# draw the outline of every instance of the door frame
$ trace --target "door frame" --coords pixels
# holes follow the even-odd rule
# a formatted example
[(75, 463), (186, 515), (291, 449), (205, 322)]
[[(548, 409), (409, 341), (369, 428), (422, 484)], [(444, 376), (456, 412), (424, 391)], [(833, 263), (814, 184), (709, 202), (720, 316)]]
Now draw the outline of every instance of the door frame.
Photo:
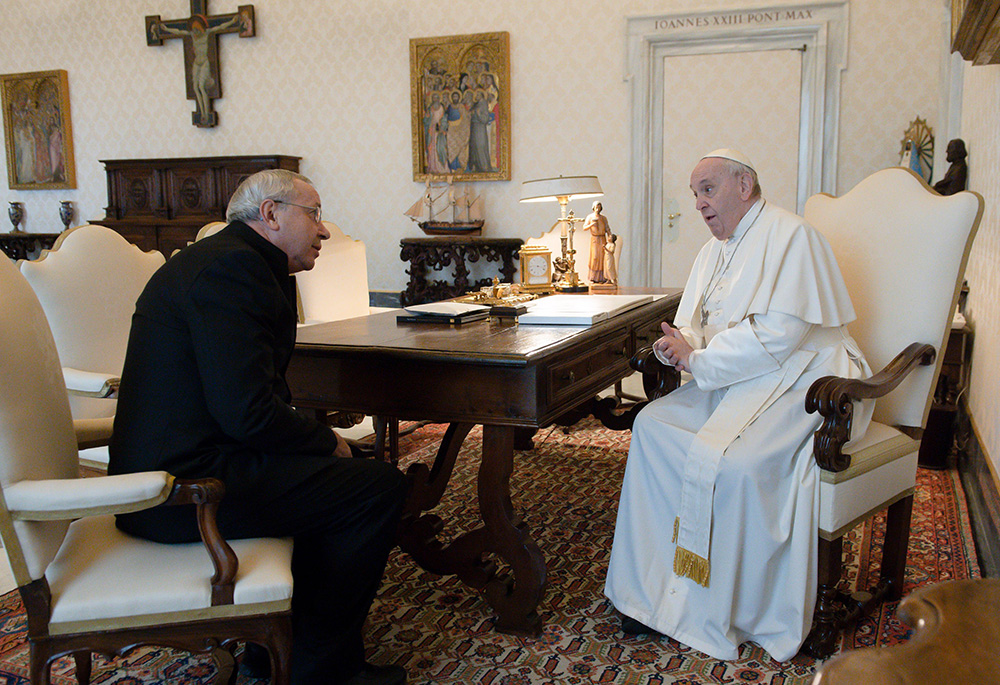
[(839, 0), (758, 7), (633, 17), (626, 18), (626, 79), (631, 85), (631, 136), (629, 182), (629, 224), (634, 230), (630, 247), (623, 256), (621, 279), (632, 286), (659, 287), (663, 228), (668, 221), (663, 208), (663, 70), (668, 56), (789, 49), (802, 50), (797, 189), (797, 211), (801, 212), (808, 197), (818, 192), (836, 193), (841, 73), (846, 67), (849, 14), (848, 0)]

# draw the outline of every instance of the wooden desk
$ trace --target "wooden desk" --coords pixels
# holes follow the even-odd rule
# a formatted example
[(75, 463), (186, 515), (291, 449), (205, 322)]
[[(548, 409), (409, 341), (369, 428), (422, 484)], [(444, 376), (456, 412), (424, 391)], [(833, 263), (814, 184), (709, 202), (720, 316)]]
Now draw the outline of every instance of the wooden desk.
[[(509, 498), (516, 430), (546, 427), (630, 373), (628, 361), (635, 351), (661, 336), (659, 322), (673, 319), (681, 292), (672, 289), (667, 296), (591, 327), (519, 326), (511, 320), (483, 320), (456, 326), (432, 324), (397, 324), (395, 311), (301, 328), (287, 377), (297, 406), (450, 423), (432, 468), (416, 463), (407, 472), (413, 486), (404, 513), (400, 544), (423, 568), (438, 574), (456, 573), (464, 583), (481, 590), (498, 615), (496, 629), (522, 635), (539, 635), (543, 626), (536, 610), (546, 586), (545, 560)], [(475, 424), (483, 424), (483, 446), (477, 484), (481, 525), (444, 545), (437, 537), (445, 522), (428, 511), (437, 506), (445, 490), (462, 441)], [(489, 555), (496, 554), (509, 565), (513, 578), (499, 577)]]

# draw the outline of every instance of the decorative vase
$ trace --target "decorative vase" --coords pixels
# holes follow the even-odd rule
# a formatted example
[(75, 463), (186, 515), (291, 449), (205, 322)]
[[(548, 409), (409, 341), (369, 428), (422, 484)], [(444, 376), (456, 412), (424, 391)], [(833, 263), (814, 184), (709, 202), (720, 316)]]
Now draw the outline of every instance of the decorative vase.
[(24, 208), (22, 202), (11, 201), (9, 202), (8, 215), (10, 220), (13, 225), (12, 233), (20, 233), (19, 225), (24, 217)]
[(60, 201), (59, 216), (64, 226), (64, 230), (68, 230), (72, 221), (75, 212), (71, 201), (65, 200), (64, 201)]

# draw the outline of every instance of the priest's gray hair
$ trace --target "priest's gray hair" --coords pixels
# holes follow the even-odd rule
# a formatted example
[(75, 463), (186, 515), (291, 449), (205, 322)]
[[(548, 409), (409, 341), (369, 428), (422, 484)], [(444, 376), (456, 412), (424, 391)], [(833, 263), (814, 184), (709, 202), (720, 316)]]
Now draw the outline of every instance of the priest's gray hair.
[(261, 203), (266, 199), (289, 201), (295, 196), (294, 180), (300, 180), (312, 185), (311, 180), (302, 174), (282, 169), (267, 169), (255, 173), (243, 180), (237, 188), (229, 202), (226, 215), (227, 221), (258, 221), (263, 219), (259, 210)]
[(745, 173), (750, 173), (753, 183), (751, 198), (755, 198), (760, 197), (762, 193), (757, 174), (755, 170), (737, 161), (726, 158), (719, 158), (725, 166), (726, 171), (735, 177), (738, 177)]

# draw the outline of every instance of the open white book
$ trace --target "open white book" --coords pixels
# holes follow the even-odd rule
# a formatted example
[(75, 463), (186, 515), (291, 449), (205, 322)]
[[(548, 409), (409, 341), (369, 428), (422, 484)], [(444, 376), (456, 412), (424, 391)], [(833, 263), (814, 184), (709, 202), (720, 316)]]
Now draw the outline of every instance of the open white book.
[(653, 300), (653, 295), (578, 294), (556, 294), (530, 301), (527, 305), (528, 311), (517, 318), (520, 325), (567, 325), (588, 326), (612, 317)]

